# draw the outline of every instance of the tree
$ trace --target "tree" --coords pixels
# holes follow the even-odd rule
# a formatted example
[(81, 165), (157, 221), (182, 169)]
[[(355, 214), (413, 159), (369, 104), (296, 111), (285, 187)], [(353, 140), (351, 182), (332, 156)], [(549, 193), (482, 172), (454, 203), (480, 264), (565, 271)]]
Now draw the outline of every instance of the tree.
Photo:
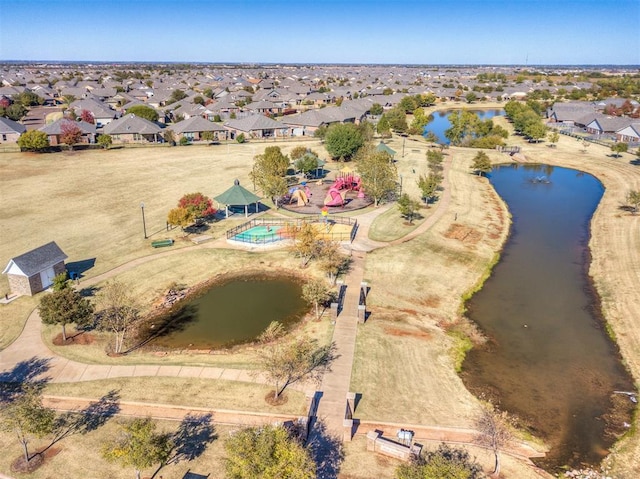
[(215, 135), (213, 131), (205, 131), (201, 133), (200, 138), (205, 141), (214, 141), (215, 139)]
[(28, 385), (15, 397), (10, 401), (3, 403), (0, 409), (0, 425), (4, 431), (16, 434), (18, 440), (22, 446), (25, 464), (31, 460), (28, 447), (30, 441), (35, 437), (40, 438), (52, 432), (54, 425), (55, 413), (53, 410), (46, 408), (42, 405), (42, 395), (40, 389), (33, 385)]
[(444, 153), (440, 151), (432, 150), (428, 150), (426, 154), (427, 161), (429, 170), (433, 174), (439, 174), (442, 172), (443, 168)]
[(430, 131), (425, 135), (425, 140), (430, 143), (434, 144), (439, 142), (439, 138), (434, 132)]
[(54, 275), (52, 286), (53, 291), (57, 292), (69, 288), (68, 274), (66, 270), (65, 271), (55, 276)]
[(406, 119), (406, 112), (401, 107), (397, 106), (387, 111), (383, 116), (389, 123), (391, 130), (401, 133), (405, 133), (408, 129), (408, 125)]
[(331, 285), (335, 284), (337, 277), (348, 265), (349, 261), (347, 257), (340, 252), (340, 246), (338, 242), (329, 240), (322, 240), (318, 242), (316, 249), (315, 256), (318, 262), (319, 269), (326, 274)]
[(357, 161), (357, 169), (360, 175), (364, 191), (374, 200), (374, 205), (377, 207), (380, 201), (396, 190), (397, 186), (397, 170), (389, 155), (385, 152), (377, 152), (370, 148), (360, 154)]
[(69, 120), (65, 120), (61, 123), (60, 128), (61, 132), (60, 137), (60, 141), (65, 144), (69, 146), (70, 150), (74, 144), (78, 143), (82, 137), (82, 131), (75, 121)]
[(21, 93), (13, 97), (15, 103), (18, 103), (25, 107), (28, 107), (37, 105), (41, 105), (44, 103), (44, 99), (33, 92), (26, 90)]
[(28, 111), (29, 110), (19, 103), (14, 103), (4, 108), (3, 116), (4, 116), (15, 121), (19, 121), (21, 119), (27, 114)]
[(319, 305), (327, 301), (330, 297), (330, 290), (324, 281), (316, 280), (311, 280), (303, 285), (302, 290), (302, 298), (309, 303), (314, 305), (316, 319), (319, 319)]
[(104, 458), (112, 462), (119, 462), (122, 467), (134, 467), (136, 479), (140, 479), (141, 470), (152, 466), (156, 464), (163, 465), (169, 457), (173, 447), (170, 434), (156, 432), (156, 423), (150, 418), (137, 418), (120, 423), (120, 430), (118, 435), (104, 443), (102, 447), (102, 453)]
[(395, 474), (396, 479), (479, 479), (483, 477), (481, 465), (470, 458), (469, 454), (466, 450), (449, 446), (443, 443), (439, 446), (437, 450), (427, 452), (418, 458), (407, 464), (402, 464), (396, 469)]
[(319, 238), (320, 238), (318, 230), (311, 224), (306, 222), (299, 226), (292, 224), (287, 224), (287, 234), (294, 240), (291, 248), (295, 255), (301, 258), (301, 267), (305, 267), (317, 253), (318, 249)]
[(475, 113), (465, 110), (455, 110), (448, 117), (451, 127), (445, 130), (445, 137), (454, 145), (458, 145), (462, 144), (463, 140), (472, 136), (479, 122), (479, 118)]
[(318, 169), (318, 157), (313, 154), (314, 153), (309, 152), (302, 157), (297, 160), (294, 165), (297, 171), (299, 171), (306, 176), (312, 171)]
[(346, 161), (350, 160), (355, 154), (364, 144), (364, 140), (359, 129), (352, 123), (338, 123), (330, 125), (327, 130), (324, 138), (326, 150), (332, 158), (336, 159), (340, 158)]
[(127, 335), (137, 322), (139, 318), (139, 309), (137, 300), (132, 294), (128, 285), (117, 281), (111, 281), (106, 283), (98, 293), (98, 300), (100, 308), (96, 318), (96, 324), (98, 329), (111, 332), (114, 339), (114, 345), (113, 349), (114, 353), (118, 354), (122, 353), (123, 348)]
[(615, 142), (611, 147), (611, 151), (614, 152), (614, 156), (616, 157), (620, 157), (622, 152), (623, 153), (624, 153), (628, 151), (628, 144), (623, 142)]
[(186, 194), (178, 201), (178, 208), (183, 208), (187, 210), (194, 220), (200, 218), (204, 218), (213, 215), (217, 211), (213, 208), (212, 201), (209, 197), (199, 192)]
[(548, 130), (546, 125), (545, 125), (539, 120), (537, 121), (528, 123), (524, 128), (523, 133), (531, 139), (537, 143), (546, 136)]
[(549, 140), (551, 144), (552, 147), (555, 147), (557, 142), (559, 141), (559, 134), (557, 131), (553, 131), (549, 136)]
[(480, 176), (487, 173), (491, 171), (492, 167), (491, 162), (487, 154), (483, 151), (479, 151), (475, 156), (471, 168)]
[(490, 403), (483, 406), (481, 411), (476, 420), (476, 428), (479, 432), (476, 438), (476, 442), (481, 446), (489, 448), (494, 454), (495, 464), (493, 474), (499, 477), (500, 471), (500, 467), (499, 450), (509, 443), (512, 438), (512, 434), (508, 414), (504, 411), (498, 411), (493, 404)]
[[(246, 138), (244, 134), (245, 133), (239, 133), (241, 134), (237, 135), (236, 140), (237, 143), (242, 144), (246, 142)], [(234, 113), (231, 114), (234, 115)]]
[(187, 97), (188, 96), (184, 91), (180, 89), (175, 89), (177, 90), (173, 90), (171, 95), (167, 101), (169, 104), (174, 103), (183, 99)]
[(477, 100), (478, 98), (476, 94), (472, 91), (470, 92), (468, 92), (465, 96), (465, 100), (470, 104)]
[(62, 98), (66, 106), (69, 107), (71, 103), (73, 103), (76, 99), (75, 95), (69, 94), (62, 96)]
[(298, 381), (305, 379), (317, 380), (334, 359), (335, 349), (333, 345), (318, 346), (317, 340), (303, 337), (287, 342), (282, 340), (263, 345), (258, 352), (262, 369), (268, 382), (274, 385), (274, 398), (276, 402), (288, 386)]
[(18, 145), (22, 150), (27, 151), (41, 151), (45, 150), (49, 148), (49, 141), (48, 137), (45, 132), (40, 131), (36, 130), (31, 130), (21, 134), (17, 141)]
[(133, 114), (138, 117), (153, 122), (157, 121), (159, 117), (159, 113), (153, 108), (147, 105), (138, 104), (132, 106), (128, 109), (126, 111), (127, 114)]
[(407, 193), (403, 193), (397, 201), (397, 205), (400, 212), (401, 216), (405, 217), (409, 222), (409, 224), (413, 224), (413, 221), (417, 214), (420, 206), (419, 202), (411, 198)]
[(289, 158), (282, 153), (280, 147), (274, 146), (266, 147), (263, 153), (254, 157), (254, 165), (250, 174), (251, 178), (262, 191), (265, 196), (272, 198), (276, 198), (287, 192), (287, 183), (285, 178), (289, 165)]
[(109, 149), (111, 146), (113, 142), (111, 135), (105, 134), (101, 134), (97, 139), (97, 143), (104, 149)]
[(80, 119), (85, 122), (91, 124), (95, 124), (95, 118), (92, 112), (88, 110), (84, 109), (82, 109), (80, 115)]
[(370, 108), (369, 113), (372, 115), (377, 116), (382, 115), (384, 111), (382, 106), (378, 103), (373, 103)]
[[(292, 161), (296, 161), (303, 157), (308, 153), (312, 151), (308, 148), (303, 146), (297, 146), (292, 149), (292, 150), (289, 155), (289, 156)], [(319, 156), (315, 153), (312, 153), (316, 156)]]
[(441, 176), (437, 174), (432, 173), (427, 176), (420, 175), (417, 182), (423, 198), (427, 204), (433, 201), (437, 196), (437, 192), (442, 180)]
[(193, 98), (193, 103), (195, 104), (204, 105), (205, 103), (205, 99), (201, 96), (198, 95)]
[(389, 120), (383, 114), (376, 125), (376, 130), (379, 135), (383, 138), (389, 138), (392, 136), (391, 133), (391, 128), (389, 122)]
[(316, 466), (308, 450), (282, 426), (265, 425), (265, 426), (245, 428), (232, 434), (225, 442), (224, 447), (227, 455), (225, 468), (228, 479), (253, 479), (257, 478), (266, 479), (316, 479)]
[(62, 336), (64, 341), (67, 340), (65, 328), (67, 324), (74, 323), (79, 327), (83, 327), (92, 323), (94, 310), (91, 303), (72, 288), (68, 287), (57, 291), (54, 291), (50, 294), (41, 297), (39, 305), (39, 312), (43, 323), (48, 324), (60, 324), (62, 327)]
[(627, 196), (627, 200), (628, 204), (632, 206), (633, 210), (632, 211), (634, 215), (638, 212), (637, 211), (640, 206), (640, 190), (630, 190)]
[(167, 219), (167, 224), (174, 226), (178, 226), (183, 229), (190, 225), (194, 222), (194, 218), (187, 209), (178, 207), (169, 211)]

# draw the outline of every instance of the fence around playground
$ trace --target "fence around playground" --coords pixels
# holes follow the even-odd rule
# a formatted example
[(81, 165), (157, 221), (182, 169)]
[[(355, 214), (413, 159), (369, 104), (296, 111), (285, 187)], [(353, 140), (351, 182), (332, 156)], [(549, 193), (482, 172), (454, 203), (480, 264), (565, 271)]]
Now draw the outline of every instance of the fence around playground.
[[(238, 241), (238, 242), (256, 244), (265, 244), (272, 243), (291, 238), (286, 229), (291, 226), (300, 227), (305, 224), (321, 224), (324, 222), (317, 216), (307, 216), (299, 218), (258, 218), (239, 225), (226, 231), (227, 240)], [(322, 233), (322, 238), (334, 241), (343, 242), (347, 241), (352, 242), (357, 231), (357, 220), (354, 218), (336, 216), (329, 219), (328, 223), (332, 225), (346, 225), (351, 227), (340, 231), (331, 231)], [(267, 230), (261, 230), (259, 234), (253, 233), (250, 231), (259, 227), (267, 228)]]

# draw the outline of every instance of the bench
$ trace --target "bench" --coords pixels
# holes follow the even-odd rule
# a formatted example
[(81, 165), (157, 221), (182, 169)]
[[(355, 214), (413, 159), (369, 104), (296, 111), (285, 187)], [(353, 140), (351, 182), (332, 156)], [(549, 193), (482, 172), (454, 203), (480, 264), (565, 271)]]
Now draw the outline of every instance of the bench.
[(156, 240), (151, 242), (151, 246), (155, 248), (171, 246), (173, 245), (174, 241), (173, 239), (165, 239), (163, 240)]

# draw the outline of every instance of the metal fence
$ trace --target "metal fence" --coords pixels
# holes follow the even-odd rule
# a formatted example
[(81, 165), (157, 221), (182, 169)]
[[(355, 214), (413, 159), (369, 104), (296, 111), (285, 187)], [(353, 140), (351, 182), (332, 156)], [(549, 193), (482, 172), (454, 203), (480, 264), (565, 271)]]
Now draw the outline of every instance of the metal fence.
[[(291, 238), (290, 234), (285, 228), (285, 231), (280, 230), (265, 234), (252, 234), (248, 231), (257, 226), (276, 227), (291, 227), (300, 228), (303, 224), (322, 223), (318, 216), (306, 216), (299, 218), (260, 218), (254, 219), (230, 229), (226, 231), (226, 235), (227, 239), (245, 243), (260, 244), (267, 244)], [(322, 234), (323, 238), (341, 242), (346, 241), (352, 242), (357, 232), (357, 220), (353, 218), (336, 216), (326, 220), (331, 224), (339, 224), (351, 226), (348, 232), (330, 232)]]

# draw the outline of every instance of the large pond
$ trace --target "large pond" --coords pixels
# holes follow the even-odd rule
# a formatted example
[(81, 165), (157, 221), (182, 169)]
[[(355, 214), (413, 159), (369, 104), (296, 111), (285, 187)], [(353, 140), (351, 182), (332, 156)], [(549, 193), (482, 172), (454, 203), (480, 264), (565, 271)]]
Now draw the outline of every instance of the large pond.
[[(439, 143), (445, 144), (449, 145), (449, 141), (445, 136), (445, 132), (451, 125), (448, 118), (452, 111), (452, 110), (435, 111), (432, 115), (434, 119), (426, 125), (424, 129), (423, 135), (433, 132), (439, 139)], [(504, 109), (496, 109), (478, 110), (468, 109), (468, 110), (478, 115), (481, 120), (485, 120), (490, 119), (496, 116), (504, 116), (505, 114)]]
[(262, 333), (272, 321), (277, 321), (288, 327), (301, 319), (309, 309), (308, 305), (302, 298), (301, 285), (293, 279), (278, 277), (250, 277), (242, 279), (233, 279), (213, 286), (194, 299), (190, 300), (169, 316), (155, 321), (149, 331), (153, 339), (150, 344), (154, 347), (170, 349), (209, 349), (225, 347), (253, 340)]
[(566, 465), (596, 464), (606, 455), (616, 436), (625, 430), (633, 404), (629, 397), (613, 391), (633, 391), (632, 381), (622, 365), (616, 345), (608, 338), (599, 309), (599, 301), (586, 274), (590, 259), (588, 247), (590, 219), (604, 191), (600, 182), (591, 175), (565, 168), (535, 165), (511, 165), (494, 168), (489, 180), (507, 204), (513, 217), (511, 233), (499, 262), (483, 288), (467, 304), (469, 317), (480, 326), (490, 340), (485, 347), (472, 349), (463, 365), (463, 380), (475, 394), (491, 398), (502, 408), (517, 415), (534, 435), (544, 438), (551, 447), (550, 454), (539, 464), (548, 469), (556, 470)]

